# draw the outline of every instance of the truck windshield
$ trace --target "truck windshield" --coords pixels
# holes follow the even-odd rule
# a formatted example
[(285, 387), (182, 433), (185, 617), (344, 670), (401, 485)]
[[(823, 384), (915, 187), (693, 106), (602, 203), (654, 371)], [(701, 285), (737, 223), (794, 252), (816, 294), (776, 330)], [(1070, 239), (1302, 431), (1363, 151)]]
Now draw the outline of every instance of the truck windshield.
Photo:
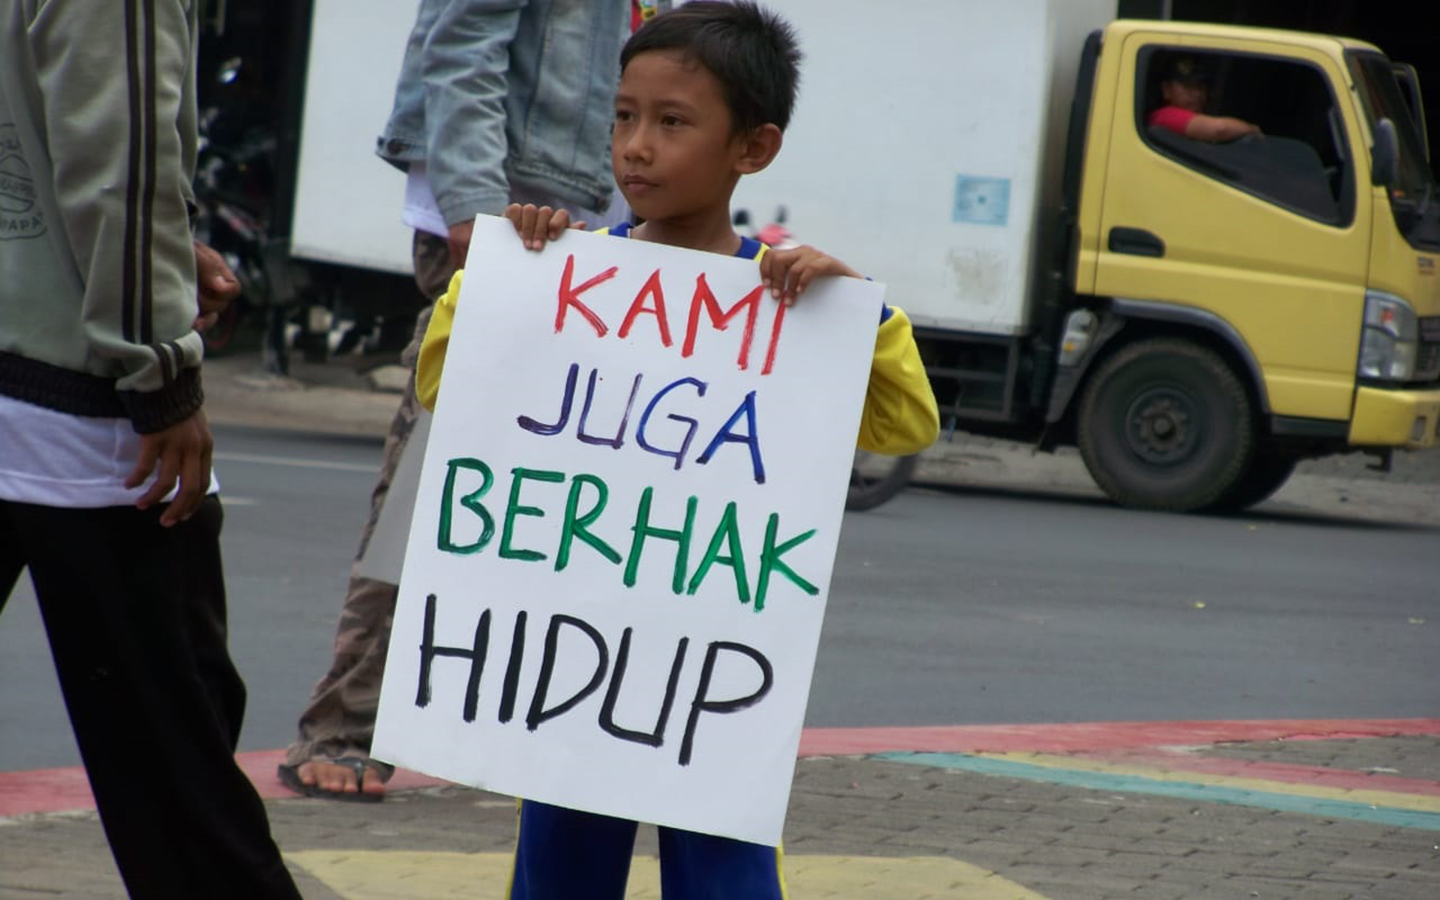
[(1390, 61), (1383, 55), (1372, 52), (1349, 52), (1348, 62), (1372, 135), (1379, 120), (1387, 117), (1394, 124), (1398, 141), (1399, 164), (1390, 191), (1393, 208), (1402, 231), (1412, 243), (1424, 243), (1429, 248), (1440, 243), (1440, 214), (1437, 210), (1437, 188), (1419, 139), (1421, 125), (1415, 119), (1393, 74)]

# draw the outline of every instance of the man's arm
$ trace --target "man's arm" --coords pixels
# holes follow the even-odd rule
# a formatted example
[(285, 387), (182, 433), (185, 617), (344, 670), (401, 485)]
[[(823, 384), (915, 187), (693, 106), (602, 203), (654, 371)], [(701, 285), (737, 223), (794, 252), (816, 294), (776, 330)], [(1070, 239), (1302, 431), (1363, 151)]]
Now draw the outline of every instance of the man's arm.
[(425, 87), (426, 171), (439, 208), (449, 228), (452, 260), (458, 268), (465, 264), (474, 217), (479, 213), (498, 214), (509, 202), (509, 188), (504, 167), (507, 150), (505, 102), (510, 49), (518, 24), (524, 0), (461, 0), (451, 3), (439, 15), (425, 43), (421, 70)]
[(120, 373), (118, 386), (139, 432), (158, 431), (193, 412), (201, 404), (198, 383), (183, 387), (183, 373), (200, 365), (201, 340), (192, 330), (196, 299), (193, 246), (188, 223), (189, 173), (185, 156), (194, 146), (181, 135), (182, 102), (193, 97), (183, 87), (191, 73), (192, 35), (185, 2), (178, 0), (122, 0), (92, 5), (51, 0), (39, 5), (28, 30), (45, 108), (48, 146), (53, 166), (55, 194), (84, 293), (82, 323), (85, 338), (97, 356), (115, 360)]
[(122, 0), (81, 6), (62, 0), (45, 0), (37, 5), (27, 30), (47, 117), (47, 141), (53, 166), (56, 198), (84, 293), (79, 329), (95, 356), (116, 362), (118, 390), (135, 429), (142, 435), (141, 463), (126, 481), (138, 487), (158, 465), (162, 477), (138, 501), (142, 509), (157, 502), (180, 480), (179, 493), (161, 520), (170, 525), (190, 514), (209, 486), (209, 433), (199, 412), (203, 398), (198, 375), (203, 343), (193, 328), (196, 310), (195, 256), (187, 218), (194, 145), (193, 93), (186, 86), (193, 77), (193, 4), (179, 0)]
[(1249, 134), (1260, 134), (1261, 130), (1256, 126), (1239, 118), (1195, 114), (1186, 126), (1184, 134), (1188, 138), (1209, 142), (1224, 142), (1234, 140)]

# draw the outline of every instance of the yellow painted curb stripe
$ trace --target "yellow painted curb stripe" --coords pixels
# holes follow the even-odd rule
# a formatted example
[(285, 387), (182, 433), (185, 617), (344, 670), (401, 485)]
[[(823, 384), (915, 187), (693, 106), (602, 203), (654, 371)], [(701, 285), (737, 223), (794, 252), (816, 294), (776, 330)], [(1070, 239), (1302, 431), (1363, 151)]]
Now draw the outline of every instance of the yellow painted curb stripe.
[[(357, 851), (316, 850), (285, 853), (285, 857), (346, 900), (422, 900), (434, 897), (463, 897), (467, 900), (503, 900), (511, 864), (510, 853), (456, 853), (408, 851)], [(1044, 895), (1029, 890), (990, 871), (947, 857), (885, 857), (833, 856), (786, 853), (786, 881), (795, 897), (823, 897), (835, 900), (873, 900), (877, 896), (910, 897), (930, 895), (963, 897), (967, 900), (1048, 900)], [(654, 857), (635, 857), (626, 894), (628, 900), (658, 900), (660, 896), (659, 863)]]

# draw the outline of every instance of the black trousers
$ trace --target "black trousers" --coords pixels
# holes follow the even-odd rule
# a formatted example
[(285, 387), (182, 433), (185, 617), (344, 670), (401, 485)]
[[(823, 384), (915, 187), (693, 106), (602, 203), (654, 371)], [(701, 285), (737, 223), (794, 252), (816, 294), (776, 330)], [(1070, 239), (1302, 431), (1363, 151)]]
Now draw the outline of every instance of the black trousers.
[(227, 652), (225, 587), (219, 541), (223, 512), (219, 499), (211, 495), (191, 519), (169, 529), (159, 526), (159, 508), (143, 512), (130, 508), (62, 509), (0, 500), (0, 610), (24, 567), (29, 567), (72, 726), (115, 860), (132, 898), (151, 898), (299, 898), (298, 892), (271, 837), (264, 805), (233, 758), (245, 705), (245, 687)]

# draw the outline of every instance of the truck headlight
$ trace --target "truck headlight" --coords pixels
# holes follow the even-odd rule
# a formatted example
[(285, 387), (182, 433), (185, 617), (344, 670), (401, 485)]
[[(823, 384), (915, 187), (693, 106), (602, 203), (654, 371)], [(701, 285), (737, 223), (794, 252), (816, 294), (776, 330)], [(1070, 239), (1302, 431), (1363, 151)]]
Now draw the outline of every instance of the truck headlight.
[(1413, 380), (1419, 344), (1418, 321), (1416, 314), (1405, 301), (1393, 295), (1378, 291), (1367, 291), (1360, 351), (1357, 373), (1362, 378), (1401, 382)]

